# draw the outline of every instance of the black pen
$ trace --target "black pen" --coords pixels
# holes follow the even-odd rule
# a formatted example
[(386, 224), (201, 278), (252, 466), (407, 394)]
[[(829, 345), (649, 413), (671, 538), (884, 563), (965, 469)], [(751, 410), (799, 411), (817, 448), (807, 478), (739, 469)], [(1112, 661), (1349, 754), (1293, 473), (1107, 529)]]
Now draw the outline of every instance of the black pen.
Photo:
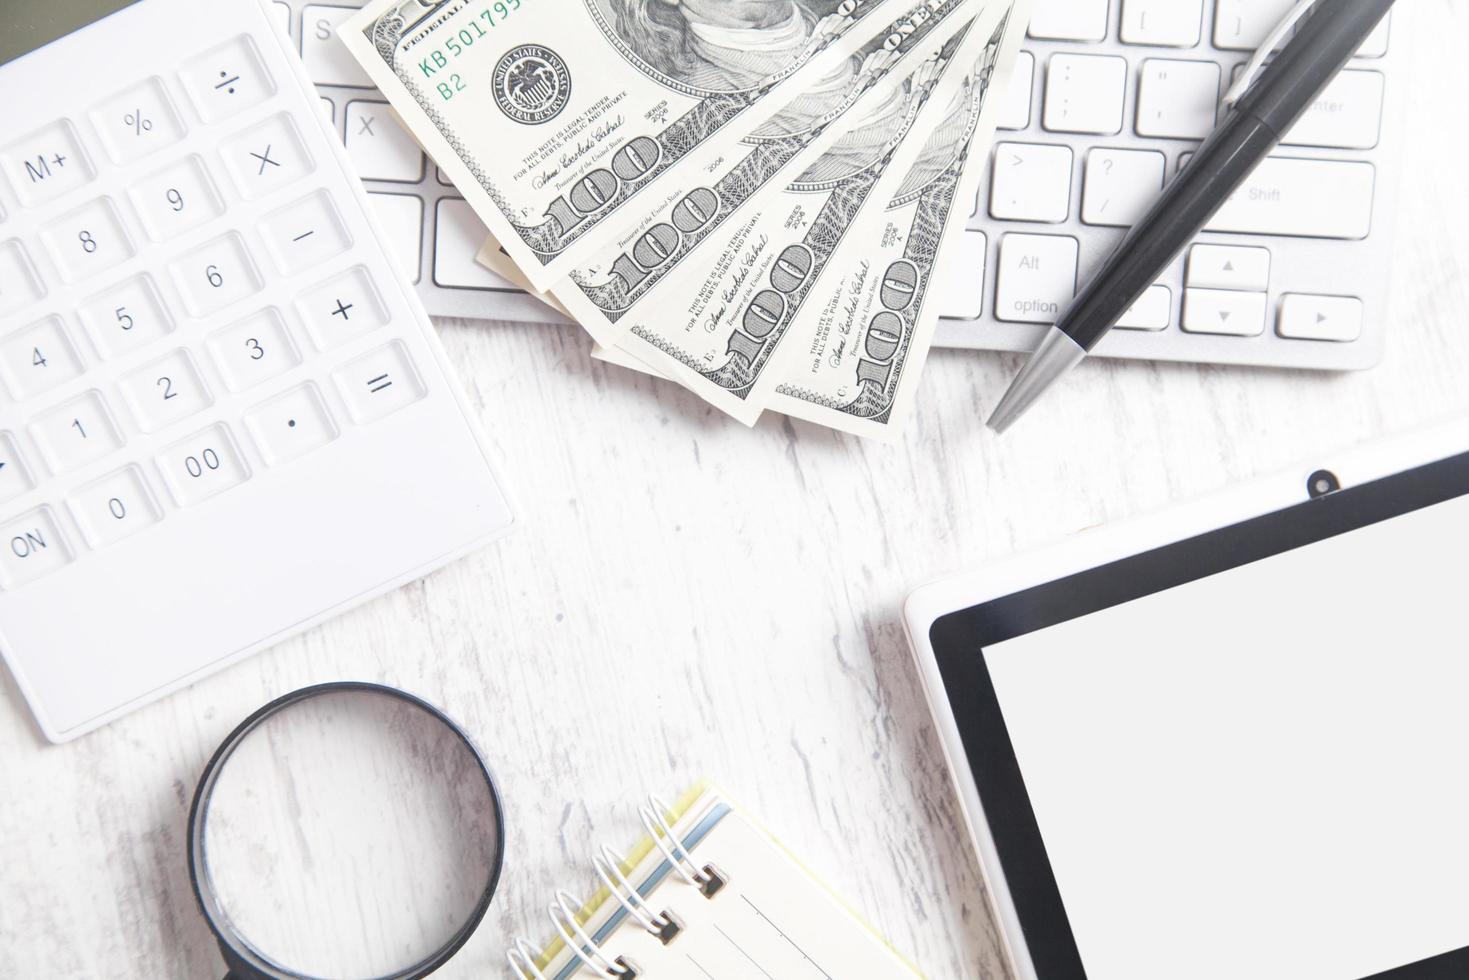
[(1387, 13), (1394, 0), (1317, 0), (1299, 22), (1296, 32), (1232, 107), (1222, 124), (1205, 140), (1184, 169), (1132, 229), (1043, 339), (988, 420), (989, 426), (1002, 433), (1052, 385), (1087, 354), (1170, 265), (1318, 97)]

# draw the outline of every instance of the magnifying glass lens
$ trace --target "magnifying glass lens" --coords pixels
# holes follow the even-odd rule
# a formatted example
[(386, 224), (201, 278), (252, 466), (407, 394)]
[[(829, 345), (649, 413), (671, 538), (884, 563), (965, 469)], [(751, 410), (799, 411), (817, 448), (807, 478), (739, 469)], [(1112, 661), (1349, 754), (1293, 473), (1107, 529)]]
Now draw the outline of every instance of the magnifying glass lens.
[(281, 968), (281, 974), (352, 980), (407, 975), (450, 943), (479, 913), (499, 867), (502, 832), (491, 786), (474, 751), (458, 733), (424, 707), (368, 689), (327, 693), (299, 700), (266, 717), (239, 742), (220, 768), (201, 812), (203, 883), (216, 901), (211, 917), (224, 943)]

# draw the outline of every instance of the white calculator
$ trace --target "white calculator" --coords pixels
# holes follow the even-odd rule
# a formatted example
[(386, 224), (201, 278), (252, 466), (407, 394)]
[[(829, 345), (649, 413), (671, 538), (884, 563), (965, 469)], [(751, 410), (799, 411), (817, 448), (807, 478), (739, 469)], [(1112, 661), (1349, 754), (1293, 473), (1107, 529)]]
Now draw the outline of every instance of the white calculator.
[(0, 97), (6, 124), (0, 134), (0, 649), (47, 738), (62, 742), (370, 597), (411, 580), (509, 529), (513, 515), (473, 418), (420, 303), (393, 264), (376, 220), (298, 60), (259, 0), (9, 0), (0, 9)]

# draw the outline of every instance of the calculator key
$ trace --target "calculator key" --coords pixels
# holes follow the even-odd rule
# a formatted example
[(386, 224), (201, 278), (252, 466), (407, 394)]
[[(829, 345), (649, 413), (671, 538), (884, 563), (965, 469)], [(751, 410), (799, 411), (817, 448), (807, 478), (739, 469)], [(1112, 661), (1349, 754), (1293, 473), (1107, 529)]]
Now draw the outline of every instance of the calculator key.
[(1066, 220), (1069, 211), (1073, 157), (1071, 147), (1017, 143), (1001, 143), (996, 145), (992, 173), (990, 212), (993, 218), (1058, 223)]
[(0, 163), (23, 205), (33, 207), (50, 201), (91, 181), (95, 173), (71, 123), (63, 120), (49, 125), (6, 147), (0, 154)]
[(1277, 330), (1283, 338), (1344, 342), (1354, 341), (1360, 336), (1363, 318), (1363, 304), (1360, 299), (1352, 297), (1299, 294), (1288, 294), (1282, 297)]
[(1109, 9), (1108, 0), (1037, 0), (1029, 23), (1029, 36), (1036, 38), (1087, 41), (1100, 41), (1106, 37)]
[(334, 379), (355, 422), (365, 424), (379, 419), (421, 399), (426, 392), (403, 343), (396, 341), (351, 362), (334, 373)]
[(1170, 324), (1172, 305), (1172, 292), (1168, 287), (1156, 284), (1149, 287), (1139, 299), (1119, 319), (1116, 326), (1123, 329), (1130, 329), (1156, 331), (1165, 329)]
[(78, 468), (113, 453), (123, 447), (123, 440), (99, 393), (91, 391), (37, 418), (29, 427), (31, 435), (51, 472), (58, 475)]
[(53, 221), (42, 232), (42, 236), (65, 281), (69, 283), (81, 282), (129, 259), (134, 253), (134, 248), (110, 199), (100, 198)]
[(351, 248), (352, 240), (327, 191), (318, 191), (268, 215), (262, 223), (262, 233), (279, 272), (288, 276), (312, 267)]
[(208, 174), (200, 157), (191, 155), (170, 165), (165, 169), (133, 184), (129, 194), (150, 239), (156, 242), (165, 241), (214, 219), (223, 213), (223, 207), (217, 190)]
[(319, 84), (371, 88), (374, 84), (349, 52), (337, 34), (337, 29), (343, 22), (357, 13), (356, 7), (309, 5), (302, 9), (302, 58), (313, 81)]
[(174, 323), (150, 276), (143, 274), (119, 283), (87, 301), (79, 308), (81, 319), (98, 353), (105, 359), (117, 358), (142, 348), (173, 331)]
[(34, 480), (24, 462), (20, 457), (13, 438), (9, 433), (0, 432), (0, 505), (6, 504), (34, 488)]
[(1166, 168), (1166, 158), (1162, 152), (1100, 148), (1095, 148), (1088, 153), (1083, 191), (1082, 219), (1086, 224), (1121, 227), (1130, 226), (1140, 219), (1158, 197), (1163, 187)]
[(128, 537), (161, 519), (161, 513), (138, 467), (128, 466), (81, 489), (68, 500), (68, 507), (91, 548), (99, 549)]
[(1005, 103), (997, 123), (997, 128), (1017, 130), (1028, 128), (1030, 121), (1035, 64), (1034, 56), (1030, 52), (1022, 51), (1017, 54)]
[(42, 298), (44, 292), (26, 251), (19, 241), (13, 239), (0, 243), (0, 317), (19, 310)]
[(473, 259), (490, 233), (464, 200), (456, 198), (443, 198), (437, 203), (434, 266), (434, 281), (441, 286), (511, 290), (517, 287)]
[(402, 272), (410, 281), (417, 283), (421, 277), (420, 272), (423, 223), (423, 204), (419, 197), (411, 195), (369, 192), (368, 199), (386, 234), (386, 240)]
[(205, 409), (212, 403), (212, 397), (187, 351), (179, 349), (123, 377), (118, 384), (142, 430), (147, 433), (155, 432)]
[(356, 267), (304, 292), (297, 300), (297, 309), (318, 349), (327, 350), (379, 328), (388, 322), (387, 312), (365, 269)]
[(227, 427), (222, 424), (216, 424), (170, 447), (156, 458), (173, 499), (182, 507), (192, 506), (244, 482), (250, 474)]
[(316, 386), (310, 383), (291, 390), (252, 410), (245, 417), (246, 425), (267, 464), (276, 466), (297, 458), (334, 440), (338, 434), (338, 430), (328, 411)]
[(937, 287), (937, 303), (941, 316), (968, 320), (977, 319), (982, 313), (983, 286), (986, 260), (987, 236), (981, 231), (965, 230), (960, 235), (952, 254), (946, 254)]
[(346, 107), (345, 144), (360, 176), (365, 179), (418, 183), (423, 174), (424, 154), (417, 142), (405, 132), (383, 102), (352, 101)]
[(1011, 233), (1004, 236), (1000, 246), (995, 315), (998, 319), (1013, 322), (1054, 323), (1075, 294), (1078, 252), (1078, 241), (1073, 237)]
[(232, 232), (192, 250), (172, 263), (170, 269), (191, 314), (197, 317), (208, 315), (258, 291), (262, 282), (240, 236)]
[(1115, 134), (1121, 131), (1129, 68), (1125, 59), (1114, 56), (1056, 54), (1051, 57), (1047, 73), (1043, 126), (1054, 132), (1102, 134)]
[(1123, 43), (1183, 47), (1193, 47), (1200, 41), (1203, 10), (1203, 0), (1123, 0), (1122, 7), (1120, 38)]
[(125, 90), (91, 112), (91, 119), (101, 138), (108, 155), (116, 163), (125, 165), (179, 141), (184, 136), (184, 129), (169, 97), (158, 78), (150, 78)]
[(261, 197), (298, 180), (311, 172), (314, 164), (301, 139), (294, 121), (288, 115), (282, 114), (271, 118), (225, 144), (222, 151), (225, 160), (244, 196), (250, 199)]
[(1202, 139), (1214, 130), (1222, 72), (1216, 63), (1167, 59), (1147, 59), (1141, 64), (1136, 115), (1136, 128), (1139, 135), (1190, 140)]
[(47, 392), (81, 375), (83, 371), (82, 364), (63, 327), (60, 317), (53, 315), (0, 339), (0, 373), (5, 387), (15, 400), (24, 400)]
[(1229, 246), (1198, 244), (1190, 248), (1186, 280), (1188, 286), (1263, 292), (1268, 289), (1271, 260), (1269, 249), (1250, 246)]
[(50, 509), (44, 507), (36, 511), (20, 516), (0, 526), (0, 587), (12, 590), (65, 566), (71, 559), (71, 554)]
[(241, 35), (188, 62), (181, 73), (184, 84), (204, 121), (214, 123), (230, 117), (269, 98), (275, 91), (274, 83), (265, 68), (252, 40), (247, 36)]
[(278, 311), (273, 308), (268, 308), (213, 334), (208, 341), (208, 349), (227, 386), (234, 392), (243, 391), (276, 377), (301, 363), (301, 356), (292, 340)]
[(1187, 288), (1184, 294), (1184, 309), (1181, 327), (1187, 332), (1241, 336), (1256, 336), (1264, 332), (1267, 307), (1267, 295), (1262, 292), (1249, 292), (1200, 288)]

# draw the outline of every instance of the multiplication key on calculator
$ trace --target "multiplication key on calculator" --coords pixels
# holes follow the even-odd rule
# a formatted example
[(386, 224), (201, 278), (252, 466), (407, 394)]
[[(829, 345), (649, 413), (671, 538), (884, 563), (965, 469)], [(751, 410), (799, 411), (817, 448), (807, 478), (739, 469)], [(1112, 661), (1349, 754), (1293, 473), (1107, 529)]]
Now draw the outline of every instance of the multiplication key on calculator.
[(0, 14), (0, 92), (7, 124), (0, 138), (0, 649), (48, 739), (64, 741), (357, 603), (421, 575), (507, 530), (514, 519), (481, 435), (416, 295), (396, 267), (366, 197), (295, 53), (261, 0), (193, 0), (55, 0)]

